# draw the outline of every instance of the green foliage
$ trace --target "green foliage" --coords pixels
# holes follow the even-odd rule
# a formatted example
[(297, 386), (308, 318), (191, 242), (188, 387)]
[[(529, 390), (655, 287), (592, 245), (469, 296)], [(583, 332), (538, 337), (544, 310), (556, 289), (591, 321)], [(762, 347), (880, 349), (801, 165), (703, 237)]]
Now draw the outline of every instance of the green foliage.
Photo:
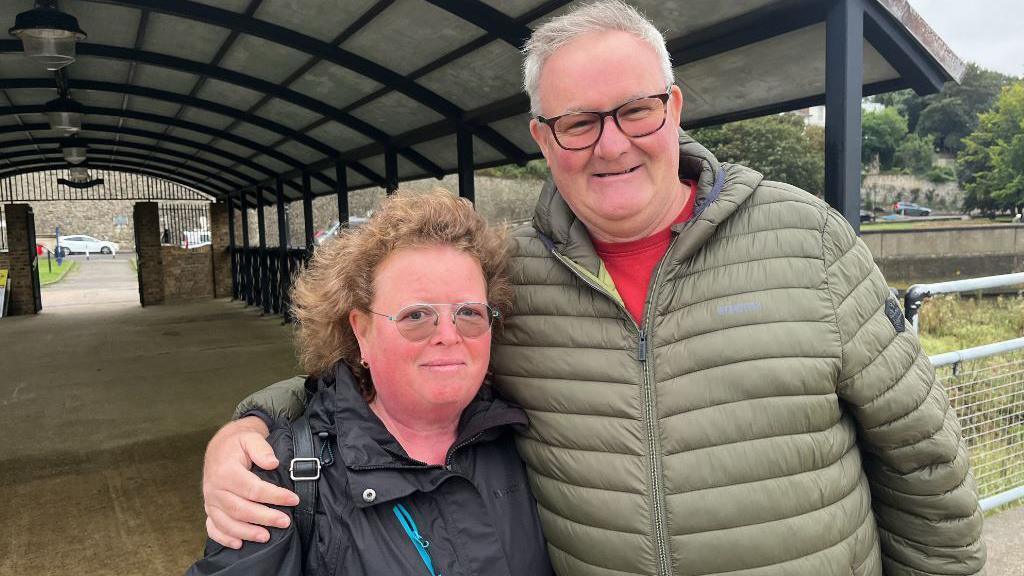
[(1024, 336), (1024, 297), (962, 298), (956, 295), (946, 295), (930, 299), (922, 306), (919, 318), (919, 332), (923, 346), (929, 355), (941, 353), (1003, 341)]
[(979, 209), (986, 212), (1012, 210), (1024, 203), (1024, 80), (1004, 87), (992, 110), (980, 115), (978, 128), (963, 140), (964, 148), (958, 157), (958, 171), (961, 183), (966, 192), (965, 209)]
[(934, 183), (944, 183), (957, 181), (957, 175), (954, 168), (945, 166), (935, 166), (926, 173), (925, 178)]
[(1002, 87), (1012, 82), (1013, 78), (969, 63), (960, 83), (948, 82), (939, 93), (921, 97), (909, 90), (905, 90), (873, 97), (874, 101), (896, 109), (907, 119), (908, 130), (923, 136), (933, 136), (936, 145), (945, 152), (956, 153), (964, 149), (962, 139), (978, 127), (978, 116), (989, 109), (999, 95)]
[(740, 121), (720, 126), (692, 130), (691, 135), (714, 153), (720, 161), (743, 164), (762, 172), (767, 179), (785, 182), (819, 195), (823, 192), (824, 172), (824, 138), (822, 129), (813, 127), (805, 128), (802, 118), (792, 115), (775, 115)]
[(905, 169), (914, 174), (924, 174), (931, 170), (935, 157), (933, 146), (929, 138), (923, 138), (916, 134), (910, 134), (897, 148), (894, 159), (894, 165)]
[(515, 164), (508, 164), (479, 170), (475, 173), (482, 176), (511, 179), (539, 179), (543, 180), (548, 178), (549, 172), (546, 162), (542, 159), (529, 161), (525, 166), (519, 166)]
[(908, 131), (907, 126), (907, 121), (895, 108), (885, 108), (879, 111), (868, 111), (863, 114), (862, 127), (863, 138), (862, 147), (862, 162), (866, 165), (871, 163), (877, 155), (880, 166), (884, 171), (893, 167), (897, 149), (906, 137)]

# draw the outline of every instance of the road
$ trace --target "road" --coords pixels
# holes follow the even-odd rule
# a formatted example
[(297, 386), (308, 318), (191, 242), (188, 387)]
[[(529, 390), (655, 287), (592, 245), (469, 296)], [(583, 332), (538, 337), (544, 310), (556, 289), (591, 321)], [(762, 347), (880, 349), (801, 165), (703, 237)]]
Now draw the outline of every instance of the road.
[[(60, 282), (41, 288), (43, 314), (50, 312), (61, 313), (80, 311), (98, 306), (106, 308), (117, 308), (139, 306), (139, 292), (136, 272), (132, 269), (130, 261), (135, 255), (128, 253), (115, 256), (109, 255), (91, 255), (88, 259), (83, 255), (75, 255), (68, 258), (79, 263), (79, 267), (67, 275)], [(38, 264), (42, 267), (48, 266), (44, 257)]]

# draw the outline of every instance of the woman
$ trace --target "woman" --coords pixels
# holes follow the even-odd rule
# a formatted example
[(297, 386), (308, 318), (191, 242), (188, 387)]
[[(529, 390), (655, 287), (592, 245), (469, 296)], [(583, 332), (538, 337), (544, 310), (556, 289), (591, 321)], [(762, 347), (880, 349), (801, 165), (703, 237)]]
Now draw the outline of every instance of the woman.
[[(272, 529), (269, 543), (246, 543), (239, 551), (208, 542), (205, 557), (192, 567), (188, 574), (346, 574), (428, 575), (453, 574), (549, 575), (551, 571), (534, 503), (512, 437), (513, 428), (527, 425), (523, 411), (494, 397), (484, 382), (490, 358), (491, 326), (510, 307), (511, 291), (506, 275), (505, 237), (497, 230), (488, 228), (468, 202), (442, 191), (416, 196), (399, 194), (387, 200), (366, 225), (344, 234), (317, 250), (311, 263), (296, 279), (292, 305), (298, 322), (297, 345), (302, 362), (316, 388), (305, 411), (322, 457), (313, 536), (305, 554), (294, 521), (288, 529)], [(285, 422), (274, 424), (269, 439), (281, 464), (268, 478), (293, 490), (289, 467), (293, 455), (291, 429)]]

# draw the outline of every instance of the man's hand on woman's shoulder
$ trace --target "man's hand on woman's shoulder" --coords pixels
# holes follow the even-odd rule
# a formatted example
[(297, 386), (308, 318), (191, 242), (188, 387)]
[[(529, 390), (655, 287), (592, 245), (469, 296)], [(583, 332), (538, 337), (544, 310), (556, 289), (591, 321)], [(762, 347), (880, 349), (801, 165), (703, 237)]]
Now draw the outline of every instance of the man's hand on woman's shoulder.
[(264, 526), (283, 528), (289, 526), (289, 517), (284, 513), (264, 505), (295, 506), (299, 501), (298, 496), (286, 489), (264, 481), (250, 470), (254, 463), (264, 470), (276, 470), (279, 462), (266, 438), (270, 434), (266, 424), (258, 417), (250, 416), (225, 424), (210, 441), (205, 454), (202, 485), (205, 511), (207, 515), (206, 526), (209, 537), (223, 546), (236, 549), (241, 547), (242, 541), (267, 542), (271, 536)]

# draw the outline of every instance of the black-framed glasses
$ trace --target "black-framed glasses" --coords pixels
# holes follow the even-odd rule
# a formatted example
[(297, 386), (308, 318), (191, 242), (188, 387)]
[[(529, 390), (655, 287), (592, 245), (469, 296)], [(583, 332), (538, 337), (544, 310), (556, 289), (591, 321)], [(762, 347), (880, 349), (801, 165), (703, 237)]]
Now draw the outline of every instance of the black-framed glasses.
[(537, 116), (536, 120), (550, 128), (557, 144), (563, 149), (573, 151), (583, 150), (595, 146), (602, 136), (606, 117), (612, 117), (618, 129), (626, 135), (633, 138), (647, 136), (659, 130), (664, 126), (667, 115), (667, 102), (671, 94), (671, 86), (664, 93), (633, 99), (611, 110), (602, 112), (574, 112), (550, 118)]
[(406, 306), (393, 315), (385, 314), (368, 309), (366, 310), (371, 313), (388, 319), (394, 322), (400, 334), (409, 341), (421, 341), (430, 337), (436, 331), (441, 315), (437, 308), (443, 306), (452, 308), (451, 319), (460, 335), (467, 338), (475, 338), (481, 336), (489, 330), (494, 320), (500, 317), (500, 312), (485, 303), (475, 302), (464, 302), (462, 303), (418, 303)]

